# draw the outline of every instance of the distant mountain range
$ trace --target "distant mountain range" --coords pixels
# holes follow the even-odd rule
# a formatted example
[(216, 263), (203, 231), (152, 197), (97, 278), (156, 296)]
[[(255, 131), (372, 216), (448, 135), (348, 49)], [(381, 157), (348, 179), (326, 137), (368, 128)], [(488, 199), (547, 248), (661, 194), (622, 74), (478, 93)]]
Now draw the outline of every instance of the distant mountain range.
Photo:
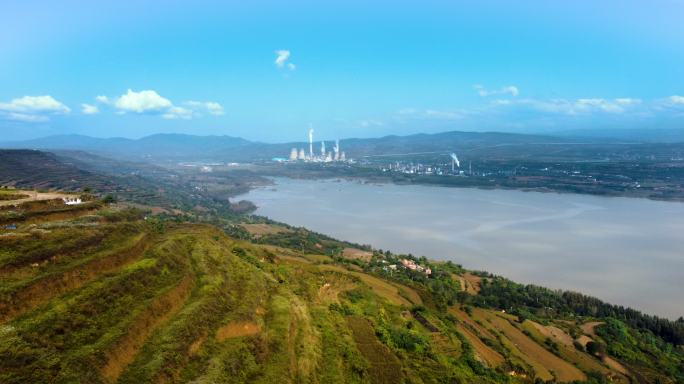
[[(114, 138), (96, 138), (80, 135), (59, 135), (24, 141), (0, 142), (0, 148), (17, 149), (64, 150), (78, 150), (116, 159), (131, 161), (139, 161), (145, 158), (194, 161), (243, 161), (281, 157), (288, 157), (292, 148), (303, 149), (308, 153), (309, 142), (296, 142), (276, 144), (253, 142), (239, 137), (223, 136), (198, 136), (179, 134), (156, 134), (138, 139)], [(379, 138), (357, 139), (356, 138), (340, 140), (341, 151), (345, 151), (348, 157), (378, 156), (410, 153), (443, 152), (506, 144), (545, 143), (572, 143), (629, 141), (658, 142), (684, 142), (684, 130), (581, 130), (577, 131), (554, 132), (548, 135), (519, 134), (492, 132), (465, 132), (455, 131), (433, 134), (419, 134), (404, 136), (387, 136)], [(314, 143), (314, 154), (320, 154), (320, 140)], [(331, 151), (334, 143), (329, 140), (326, 144), (327, 151)]]

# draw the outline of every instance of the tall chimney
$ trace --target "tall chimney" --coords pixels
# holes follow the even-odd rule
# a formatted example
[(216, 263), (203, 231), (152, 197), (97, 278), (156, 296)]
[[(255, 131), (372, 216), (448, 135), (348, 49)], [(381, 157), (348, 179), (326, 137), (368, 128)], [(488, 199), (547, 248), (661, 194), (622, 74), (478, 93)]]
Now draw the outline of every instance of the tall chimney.
[[(313, 129), (310, 129), (309, 133), (310, 141), (310, 156), (312, 160), (313, 158), (313, 135), (312, 135), (314, 131)], [(310, 126), (311, 128), (311, 123)]]

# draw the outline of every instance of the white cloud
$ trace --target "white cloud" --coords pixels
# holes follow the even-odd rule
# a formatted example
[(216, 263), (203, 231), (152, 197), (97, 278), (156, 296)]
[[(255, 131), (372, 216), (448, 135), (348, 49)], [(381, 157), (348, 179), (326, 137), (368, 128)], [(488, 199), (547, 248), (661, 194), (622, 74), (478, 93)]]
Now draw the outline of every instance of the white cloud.
[(51, 119), (45, 115), (67, 114), (71, 112), (70, 108), (52, 98), (50, 95), (44, 96), (25, 96), (22, 98), (14, 99), (9, 103), (0, 103), (0, 118), (6, 120), (10, 120), (28, 122), (45, 122)]
[(25, 96), (20, 99), (14, 99), (9, 103), (0, 103), (0, 110), (8, 112), (31, 113), (51, 113), (55, 114), (60, 113), (70, 113), (70, 109), (63, 104), (57, 101), (47, 94), (46, 96)]
[[(213, 102), (203, 102), (191, 101), (187, 101), (182, 104), (186, 105), (201, 109), (205, 109), (208, 113), (212, 115), (217, 116), (225, 115), (225, 112), (222, 106), (217, 103)], [(200, 118), (203, 115), (198, 114)]]
[(223, 108), (217, 103), (211, 102), (207, 102), (203, 104), (207, 109), (209, 113), (216, 116), (222, 115), (226, 114)]
[[(196, 110), (204, 110), (210, 114), (216, 116), (224, 115), (225, 111), (218, 103), (212, 102), (186, 101), (182, 103), (190, 108), (174, 106), (171, 101), (161, 96), (152, 90), (144, 90), (139, 92), (135, 92), (129, 89), (127, 93), (117, 98), (111, 99), (105, 96), (97, 96), (96, 100), (100, 102), (112, 105), (116, 108), (116, 114), (121, 115), (128, 113), (156, 115), (165, 119), (178, 119), (189, 120), (193, 118), (199, 118), (203, 115)], [(93, 107), (83, 104), (84, 109), (82, 113), (86, 113), (86, 107), (95, 109), (93, 113), (97, 113), (97, 107)]]
[(499, 94), (504, 94), (509, 93), (513, 96), (518, 96), (519, 94), (519, 90), (514, 86), (503, 87), (499, 90), (489, 92), (485, 90), (483, 86), (479, 85), (475, 85), (474, 87), (475, 89), (479, 89), (481, 90), (477, 93), (482, 97), (484, 97)]
[[(282, 68), (285, 64), (285, 61), (289, 58), (290, 54), (290, 51), (286, 50), (278, 50), (274, 52), (278, 55), (278, 56), (274, 63), (275, 63), (278, 68)], [(288, 63), (287, 66), (290, 70), (295, 70), (295, 65), (291, 63)]]
[(274, 61), (278, 68), (283, 67), (284, 63), (290, 55), (290, 51), (284, 50), (277, 50), (276, 53), (279, 57)]
[(129, 88), (127, 94), (123, 95), (114, 101), (114, 106), (119, 109), (128, 112), (142, 113), (160, 111), (173, 107), (172, 103), (167, 99), (160, 96), (153, 90), (142, 91), (138, 93), (134, 92)]
[(97, 106), (91, 106), (87, 104), (81, 104), (82, 108), (83, 108), (82, 111), (83, 114), (95, 114), (99, 113), (99, 110)]
[(680, 104), (684, 104), (684, 97), (676, 95), (673, 95), (666, 99), (671, 103), (676, 104), (682, 103)]

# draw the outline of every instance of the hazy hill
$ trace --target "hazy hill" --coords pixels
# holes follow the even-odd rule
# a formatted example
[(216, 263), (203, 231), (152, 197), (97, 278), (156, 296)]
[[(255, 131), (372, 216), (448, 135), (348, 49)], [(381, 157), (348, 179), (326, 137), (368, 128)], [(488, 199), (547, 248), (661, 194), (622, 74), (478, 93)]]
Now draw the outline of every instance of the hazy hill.
[(73, 190), (85, 186), (95, 187), (102, 189), (115, 184), (106, 178), (64, 163), (53, 154), (34, 150), (0, 150), (0, 185), (5, 185), (24, 188)]
[[(88, 151), (96, 154), (121, 160), (134, 161), (151, 158), (156, 160), (171, 159), (178, 161), (246, 161), (279, 157), (289, 157), (292, 148), (303, 149), (308, 153), (309, 142), (278, 143), (274, 144), (251, 142), (245, 139), (227, 136), (198, 136), (174, 134), (158, 134), (135, 140), (119, 138), (101, 139), (77, 135), (67, 135), (53, 136), (32, 140), (0, 143), (0, 148), (13, 148), (77, 150)], [(357, 158), (369, 155), (387, 155), (420, 152), (440, 152), (459, 151), (482, 147), (506, 144), (585, 142), (589, 141), (606, 142), (606, 138), (566, 137), (489, 132), (484, 133), (452, 131), (434, 134), (418, 134), (406, 136), (387, 136), (379, 138), (354, 138), (340, 140), (340, 148), (349, 157)], [(314, 154), (320, 154), (320, 141), (314, 141)], [(326, 151), (332, 151), (334, 141), (326, 141)]]
[(650, 143), (677, 143), (684, 142), (684, 129), (594, 129), (590, 130), (574, 130), (550, 132), (550, 135), (561, 137), (582, 137), (596, 139), (607, 139), (629, 141), (634, 141)]
[(0, 148), (13, 148), (61, 150), (78, 150), (87, 151), (118, 159), (135, 161), (148, 157), (170, 157), (177, 158), (200, 157), (220, 149), (228, 149), (253, 144), (245, 139), (227, 136), (197, 136), (178, 134), (156, 134), (139, 139), (111, 138), (96, 138), (80, 135), (59, 135), (30, 140), (0, 143)]

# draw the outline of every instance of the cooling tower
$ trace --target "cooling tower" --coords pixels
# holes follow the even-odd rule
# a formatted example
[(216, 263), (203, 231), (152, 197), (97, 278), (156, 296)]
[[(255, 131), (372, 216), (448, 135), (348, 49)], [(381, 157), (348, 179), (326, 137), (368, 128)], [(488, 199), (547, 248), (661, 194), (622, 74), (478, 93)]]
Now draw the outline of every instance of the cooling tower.
[(346, 161), (345, 152), (341, 152), (340, 159), (340, 161)]
[(332, 153), (330, 152), (327, 153), (326, 161), (332, 161)]
[(305, 149), (300, 149), (299, 155), (299, 159), (301, 160), (305, 160), (306, 156), (304, 150)]
[(292, 150), (290, 156), (290, 160), (296, 160), (297, 158), (297, 154), (298, 156), (297, 150), (296, 148), (292, 148)]

